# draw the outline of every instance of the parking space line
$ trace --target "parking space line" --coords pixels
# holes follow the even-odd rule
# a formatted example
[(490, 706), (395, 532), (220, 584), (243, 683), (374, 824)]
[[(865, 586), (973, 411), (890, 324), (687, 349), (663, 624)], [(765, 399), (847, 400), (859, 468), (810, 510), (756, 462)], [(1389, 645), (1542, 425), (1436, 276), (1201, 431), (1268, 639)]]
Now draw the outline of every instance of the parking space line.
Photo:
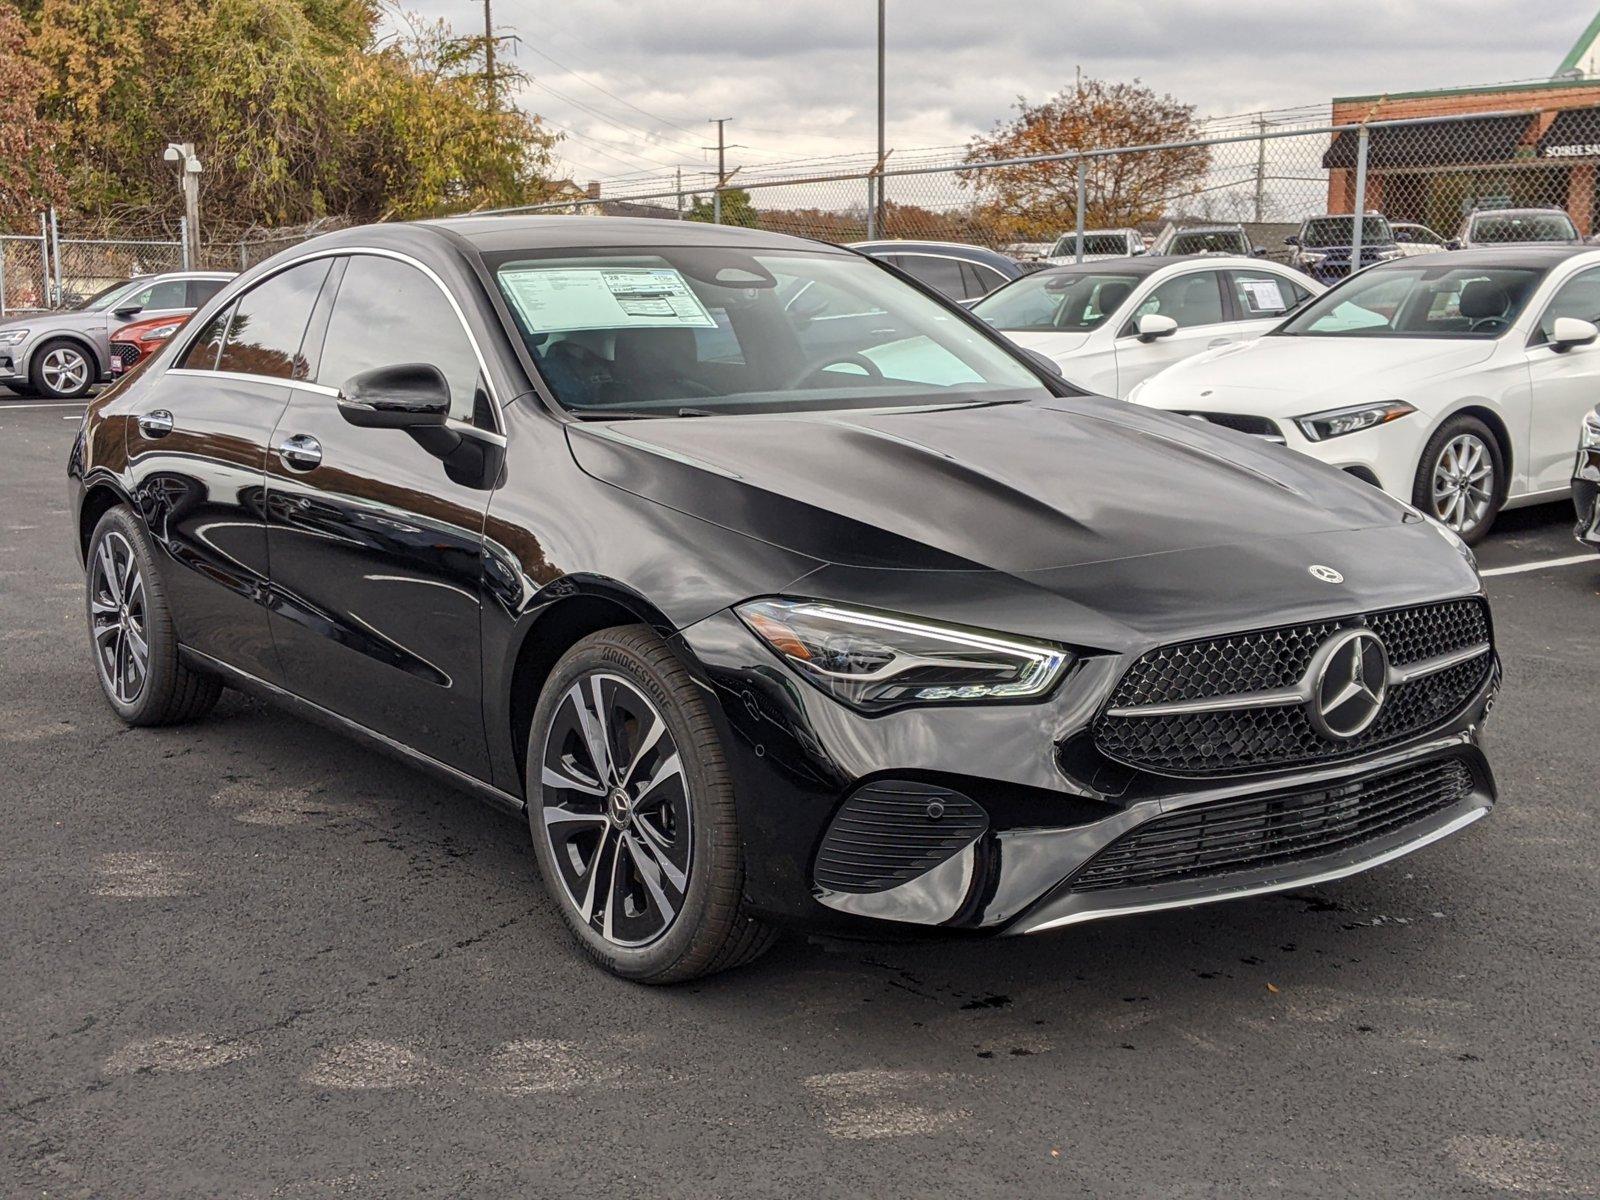
[(49, 409), (67, 407), (76, 407), (81, 408), (86, 406), (87, 401), (68, 401), (64, 402), (42, 403), (31, 403), (15, 404), (0, 402), (0, 414), (10, 411), (30, 409)]
[(1493, 568), (1483, 570), (1479, 573), (1485, 577), (1529, 572), (1584, 563), (1600, 564), (1600, 555), (1589, 553), (1545, 561)]

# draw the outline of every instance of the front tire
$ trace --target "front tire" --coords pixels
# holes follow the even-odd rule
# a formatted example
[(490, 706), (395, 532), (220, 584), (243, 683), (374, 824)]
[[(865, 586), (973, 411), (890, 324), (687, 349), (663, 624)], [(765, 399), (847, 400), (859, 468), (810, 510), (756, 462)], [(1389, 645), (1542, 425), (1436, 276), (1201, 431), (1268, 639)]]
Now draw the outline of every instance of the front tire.
[(117, 715), (130, 726), (153, 726), (186, 723), (203, 717), (216, 704), (222, 685), (216, 678), (196, 672), (181, 661), (174, 626), (143, 528), (131, 509), (119, 505), (104, 513), (91, 536), (87, 558), (86, 605), (92, 653), (102, 690)]
[(743, 911), (743, 864), (731, 779), (706, 698), (665, 643), (645, 626), (603, 630), (580, 641), (557, 663), (542, 692), (531, 723), (527, 760), (528, 812), (538, 866), (547, 890), (575, 938), (598, 964), (622, 978), (655, 984), (686, 981), (749, 962), (770, 947), (775, 933)]
[(78, 399), (87, 393), (95, 381), (98, 371), (93, 355), (80, 344), (70, 339), (57, 339), (45, 343), (33, 353), (30, 368), (30, 388), (40, 395), (52, 399)]
[(1505, 496), (1507, 479), (1499, 441), (1483, 422), (1474, 417), (1462, 415), (1447, 420), (1432, 435), (1422, 453), (1414, 483), (1413, 503), (1427, 514), (1442, 522), (1470, 545), (1481, 540), (1493, 524)]

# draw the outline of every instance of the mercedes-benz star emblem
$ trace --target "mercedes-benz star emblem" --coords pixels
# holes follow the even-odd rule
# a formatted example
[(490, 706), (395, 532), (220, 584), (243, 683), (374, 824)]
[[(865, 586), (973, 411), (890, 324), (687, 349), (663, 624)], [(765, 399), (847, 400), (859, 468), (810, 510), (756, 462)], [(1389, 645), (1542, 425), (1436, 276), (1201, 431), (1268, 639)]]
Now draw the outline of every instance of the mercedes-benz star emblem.
[(1381, 711), (1387, 690), (1388, 658), (1383, 642), (1368, 629), (1353, 629), (1337, 634), (1323, 643), (1313, 660), (1312, 688), (1307, 707), (1310, 722), (1320, 735), (1331, 740), (1342, 741), (1357, 737), (1371, 726)]
[(1343, 575), (1338, 571), (1325, 565), (1315, 564), (1308, 568), (1311, 575), (1321, 581), (1331, 584), (1338, 584), (1344, 581)]

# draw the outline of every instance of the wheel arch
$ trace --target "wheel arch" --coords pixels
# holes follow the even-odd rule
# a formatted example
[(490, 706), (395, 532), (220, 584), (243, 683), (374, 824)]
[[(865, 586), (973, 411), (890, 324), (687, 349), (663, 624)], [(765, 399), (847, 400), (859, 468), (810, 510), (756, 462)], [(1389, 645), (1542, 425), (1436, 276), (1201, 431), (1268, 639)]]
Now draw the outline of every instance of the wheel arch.
[(565, 593), (533, 612), (516, 641), (506, 679), (504, 721), (516, 767), (519, 792), (526, 773), (526, 751), (533, 713), (546, 680), (561, 657), (581, 639), (604, 629), (637, 624), (650, 625), (661, 637), (671, 640), (676, 628), (657, 607), (633, 591), (606, 579), (561, 580), (544, 590), (563, 589)]
[(1497, 502), (1501, 504), (1509, 497), (1518, 462), (1510, 430), (1503, 417), (1494, 406), (1481, 399), (1468, 399), (1443, 414), (1424, 440), (1424, 450), (1435, 433), (1452, 419), (1463, 416), (1476, 418), (1486, 426), (1497, 441), (1504, 469), (1504, 477)]
[(94, 370), (92, 384), (107, 374), (109, 367), (109, 360), (103, 358), (91, 339), (78, 332), (70, 330), (59, 330), (43, 334), (30, 352), (28, 358), (28, 377), (31, 384), (33, 367), (39, 355), (53, 343), (63, 341), (72, 343), (85, 353)]
[(78, 548), (81, 561), (86, 561), (90, 539), (95, 528), (106, 512), (117, 505), (130, 502), (121, 490), (102, 476), (87, 483), (78, 511)]

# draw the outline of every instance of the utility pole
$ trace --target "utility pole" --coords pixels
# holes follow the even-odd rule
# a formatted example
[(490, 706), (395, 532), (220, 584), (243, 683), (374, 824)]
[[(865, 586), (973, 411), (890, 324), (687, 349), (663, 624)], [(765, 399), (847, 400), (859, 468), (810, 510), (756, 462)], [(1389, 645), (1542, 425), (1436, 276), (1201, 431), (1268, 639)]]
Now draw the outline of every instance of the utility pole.
[(1258, 224), (1264, 220), (1266, 153), (1266, 135), (1267, 122), (1263, 113), (1258, 119), (1258, 148), (1255, 172), (1254, 205), (1254, 221)]
[(886, 0), (877, 0), (877, 144), (876, 179), (873, 191), (874, 236), (883, 236), (885, 211), (884, 180), (883, 174), (886, 154)]
[(713, 223), (722, 224), (722, 190), (729, 177), (726, 167), (725, 153), (729, 147), (725, 141), (725, 125), (734, 118), (726, 117), (713, 119), (708, 122), (717, 125), (717, 143), (715, 147), (717, 154), (717, 183), (713, 195)]
[(179, 175), (179, 183), (183, 200), (185, 217), (184, 228), (185, 237), (184, 258), (186, 266), (199, 266), (200, 234), (198, 203), (198, 188), (202, 165), (196, 154), (193, 143), (169, 143), (163, 155), (165, 161), (175, 164)]
[(484, 0), (484, 25), (485, 81), (488, 112), (494, 112), (496, 100), (495, 91), (495, 38), (492, 17), (492, 0)]

